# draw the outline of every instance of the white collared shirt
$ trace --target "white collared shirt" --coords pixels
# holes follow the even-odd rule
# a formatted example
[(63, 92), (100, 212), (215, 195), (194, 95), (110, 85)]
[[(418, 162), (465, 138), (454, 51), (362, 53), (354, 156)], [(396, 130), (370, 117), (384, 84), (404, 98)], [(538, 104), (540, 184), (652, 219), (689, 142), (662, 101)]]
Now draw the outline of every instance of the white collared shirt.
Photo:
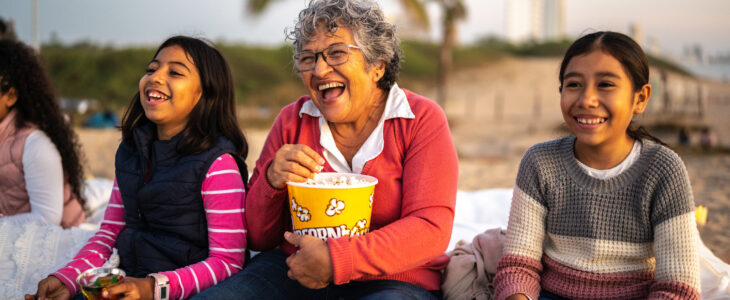
[(404, 91), (395, 84), (390, 89), (383, 114), (376, 127), (354, 156), (352, 160), (352, 168), (348, 165), (347, 161), (337, 147), (327, 122), (312, 100), (305, 102), (300, 110), (299, 115), (305, 114), (319, 118), (320, 132), (320, 143), (324, 150), (324, 157), (336, 172), (345, 173), (361, 173), (366, 162), (378, 156), (382, 151), (384, 147), (384, 135), (383, 131), (385, 119), (400, 118), (414, 119), (415, 117), (410, 107)]

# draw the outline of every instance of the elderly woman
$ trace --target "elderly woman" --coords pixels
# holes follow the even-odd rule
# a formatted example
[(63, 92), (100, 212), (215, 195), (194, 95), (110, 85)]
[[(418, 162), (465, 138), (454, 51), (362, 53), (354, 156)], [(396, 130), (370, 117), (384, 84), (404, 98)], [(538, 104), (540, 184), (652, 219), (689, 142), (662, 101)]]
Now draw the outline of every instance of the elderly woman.
[[(444, 113), (433, 101), (399, 87), (395, 82), (399, 72), (400, 52), (393, 25), (385, 21), (381, 10), (372, 1), (336, 0), (314, 0), (299, 15), (298, 22), (290, 35), (293, 40), (295, 68), (310, 94), (283, 108), (271, 129), (251, 179), (246, 207), (249, 249), (262, 251), (237, 275), (200, 295), (204, 298), (330, 298), (405, 298), (428, 299), (438, 297), (441, 279), (441, 271), (449, 261), (444, 253), (450, 238), (453, 221), (458, 171), (456, 153)], [(322, 240), (312, 236), (291, 234), (291, 217), (288, 209), (286, 181), (302, 182), (319, 172), (342, 172), (367, 174), (380, 180), (375, 189), (370, 233), (360, 236)]]

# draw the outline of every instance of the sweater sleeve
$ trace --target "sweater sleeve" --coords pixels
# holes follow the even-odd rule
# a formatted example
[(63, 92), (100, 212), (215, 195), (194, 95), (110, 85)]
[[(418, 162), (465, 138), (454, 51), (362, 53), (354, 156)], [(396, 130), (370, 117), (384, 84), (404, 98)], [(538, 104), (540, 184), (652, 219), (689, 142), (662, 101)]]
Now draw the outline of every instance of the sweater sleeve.
[(541, 258), (546, 229), (545, 222), (547, 211), (540, 192), (538, 167), (534, 159), (534, 152), (528, 150), (522, 160), (519, 168), (511, 206), (505, 243), (503, 247), (503, 256), (498, 263), (497, 270), (493, 283), (495, 288), (495, 299), (503, 299), (515, 294), (524, 294), (533, 299), (538, 299), (540, 291), (540, 274), (542, 270)]
[(448, 245), (453, 225), (454, 209), (458, 177), (458, 166), (457, 155), (444, 113), (432, 101), (425, 102), (429, 109), (418, 110), (411, 130), (403, 130), (405, 136), (394, 136), (395, 139), (411, 140), (403, 151), (402, 191), (397, 191), (402, 195), (391, 199), (401, 199), (396, 220), (365, 235), (349, 238), (327, 239), (332, 261), (335, 284), (345, 284), (352, 280), (365, 279), (369, 277), (389, 275), (405, 281), (410, 278), (400, 278), (397, 274), (424, 265), (436, 269), (443, 268), (449, 259), (443, 255)]
[(61, 225), (63, 206), (63, 196), (64, 176), (61, 157), (56, 147), (43, 131), (37, 129), (32, 131), (26, 140), (23, 150), (22, 159), (24, 178), (31, 208), (31, 212), (5, 217), (9, 221), (18, 224), (33, 222), (44, 225)]
[(272, 249), (279, 245), (283, 240), (283, 234), (291, 220), (286, 218), (285, 212), (286, 202), (286, 189), (277, 189), (271, 186), (266, 177), (266, 171), (273, 160), (274, 156), (280, 147), (285, 144), (284, 137), (284, 127), (283, 122), (285, 113), (281, 112), (276, 119), (267, 137), (249, 183), (249, 189), (246, 201), (246, 210), (250, 213), (247, 215), (249, 248), (258, 251), (264, 251)]
[(80, 292), (80, 288), (75, 279), (82, 272), (88, 269), (96, 267), (101, 267), (109, 258), (116, 243), (116, 239), (118, 235), (126, 225), (124, 219), (124, 208), (118, 186), (115, 179), (109, 202), (99, 229), (87, 242), (71, 262), (51, 275), (57, 277), (68, 287), (72, 294)]
[(202, 194), (208, 228), (209, 256), (201, 262), (171, 271), (160, 273), (167, 276), (170, 282), (170, 299), (185, 299), (202, 291), (228, 278), (243, 268), (246, 246), (246, 223), (244, 211), (245, 188), (237, 165), (233, 157), (229, 154), (224, 154), (213, 162), (207, 173), (202, 185)]
[(653, 248), (656, 260), (655, 280), (650, 289), (649, 299), (700, 299), (700, 274), (698, 248), (700, 240), (696, 225), (693, 199), (690, 182), (684, 165), (675, 152), (667, 151), (660, 154), (658, 167), (653, 169), (662, 175), (656, 177), (660, 180), (653, 196), (652, 224), (654, 222), (654, 239)]

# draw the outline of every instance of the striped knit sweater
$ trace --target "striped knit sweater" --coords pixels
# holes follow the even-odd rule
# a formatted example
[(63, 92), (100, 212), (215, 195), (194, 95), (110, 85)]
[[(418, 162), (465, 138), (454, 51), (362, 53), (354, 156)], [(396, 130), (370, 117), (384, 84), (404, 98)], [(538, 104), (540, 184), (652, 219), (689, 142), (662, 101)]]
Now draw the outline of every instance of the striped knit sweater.
[(699, 262), (697, 254), (697, 243), (699, 238), (694, 219), (694, 203), (688, 176), (681, 159), (672, 150), (647, 140), (642, 140), (642, 148), (639, 158), (631, 167), (615, 177), (603, 180), (588, 176), (575, 161), (573, 149), (575, 137), (567, 137), (532, 146), (525, 154), (520, 165), (513, 196), (503, 257), (500, 261), (494, 281), (496, 299), (503, 299), (518, 292), (537, 300), (541, 289), (570, 299), (628, 299), (639, 298), (662, 299), (699, 299)]
[[(243, 182), (234, 158), (227, 153), (216, 159), (210, 167), (202, 184), (202, 195), (208, 226), (209, 257), (201, 262), (175, 270), (160, 272), (168, 277), (170, 284), (170, 299), (184, 299), (196, 294), (205, 289), (220, 282), (241, 270), (244, 263), (246, 236), (244, 205), (245, 192)], [(81, 291), (75, 280), (79, 273), (94, 267), (101, 267), (109, 257), (115, 244), (116, 238), (125, 226), (124, 217), (124, 206), (115, 180), (113, 191), (98, 232), (92, 236), (71, 262), (51, 275), (56, 276), (68, 287), (73, 295)]]

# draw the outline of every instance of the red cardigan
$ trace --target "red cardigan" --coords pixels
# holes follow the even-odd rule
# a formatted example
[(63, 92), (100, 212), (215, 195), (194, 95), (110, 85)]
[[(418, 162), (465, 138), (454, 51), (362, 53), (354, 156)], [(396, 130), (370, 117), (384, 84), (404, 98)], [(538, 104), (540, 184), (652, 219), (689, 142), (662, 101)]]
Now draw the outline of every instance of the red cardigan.
[[(450, 259), (444, 254), (450, 239), (453, 223), (458, 174), (458, 160), (445, 115), (435, 102), (404, 89), (415, 119), (398, 118), (386, 120), (384, 124), (384, 148), (381, 154), (366, 163), (361, 173), (376, 177), (379, 181), (375, 189), (370, 232), (366, 235), (347, 238), (328, 239), (335, 284), (344, 284), (354, 280), (399, 280), (418, 285), (428, 290), (440, 290), (441, 272)], [(299, 112), (303, 104), (310, 99), (308, 95), (283, 108), (274, 123), (265, 143), (252, 176), (246, 202), (248, 229), (248, 242), (250, 249), (262, 251), (278, 246), (287, 253), (294, 253), (294, 247), (283, 239), (283, 232), (291, 229), (291, 218), (288, 209), (286, 189), (277, 190), (268, 183), (265, 173), (277, 150), (284, 144), (305, 144), (322, 155), (318, 118), (304, 114), (300, 117)], [(323, 172), (333, 172), (332, 167), (326, 162)]]

